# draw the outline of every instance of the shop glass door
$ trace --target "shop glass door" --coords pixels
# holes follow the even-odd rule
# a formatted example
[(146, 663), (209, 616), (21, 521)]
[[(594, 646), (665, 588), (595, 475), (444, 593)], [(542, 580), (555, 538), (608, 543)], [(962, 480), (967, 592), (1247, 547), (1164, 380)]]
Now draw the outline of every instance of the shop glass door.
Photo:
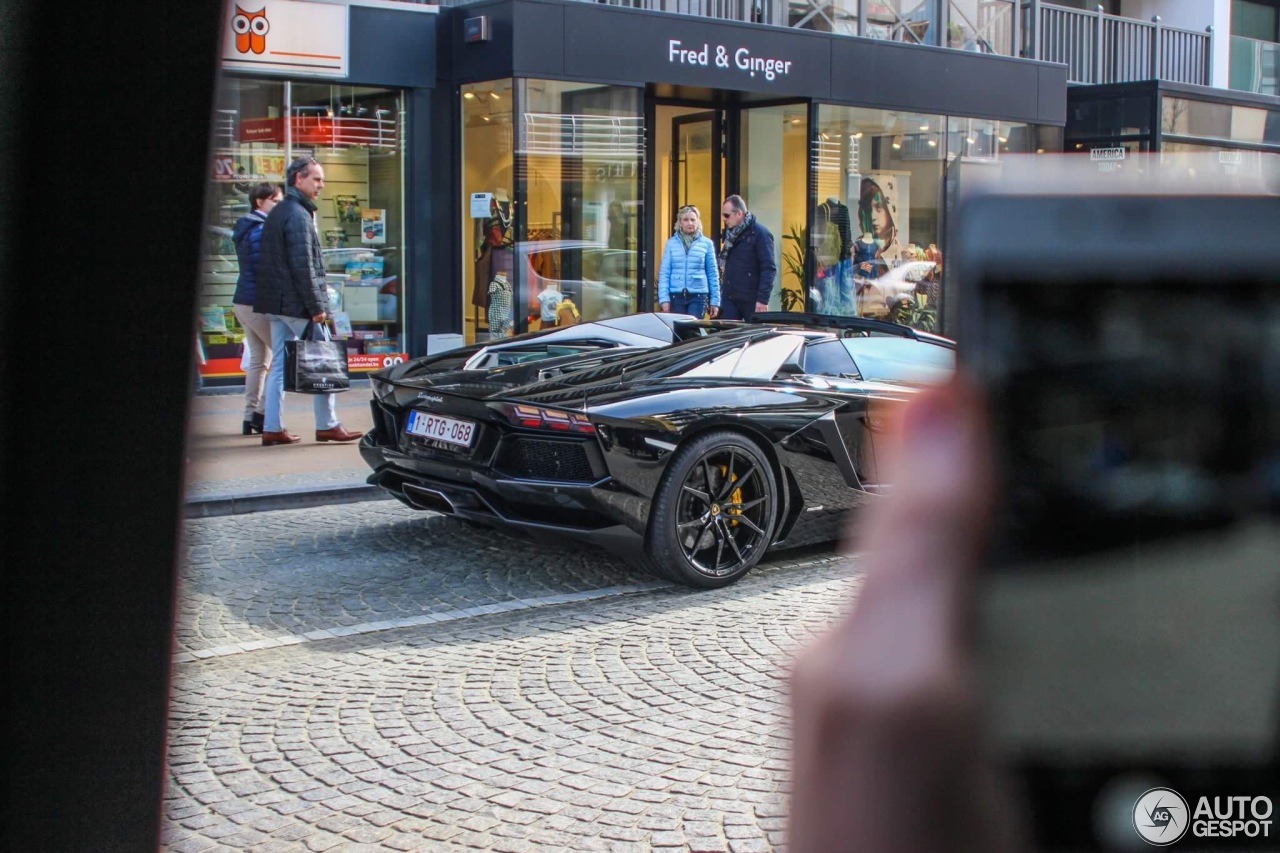
[[(723, 140), (726, 113), (700, 105), (656, 104), (654, 116), (653, 211), (649, 232), (652, 249), (647, 275), (649, 292), (655, 301), (661, 261), (668, 241), (674, 233), (677, 210), (688, 203), (696, 206), (700, 214), (704, 234), (718, 246), (720, 229), (719, 210), (725, 188), (725, 164)], [(657, 310), (657, 305), (645, 306), (644, 310)]]
[(716, 214), (723, 192), (723, 158), (719, 141), (721, 137), (721, 116), (719, 112), (704, 112), (686, 116), (678, 116), (672, 119), (672, 183), (667, 222), (673, 226), (679, 208), (691, 204), (697, 207), (702, 217), (704, 233), (714, 241), (718, 239), (719, 220)]

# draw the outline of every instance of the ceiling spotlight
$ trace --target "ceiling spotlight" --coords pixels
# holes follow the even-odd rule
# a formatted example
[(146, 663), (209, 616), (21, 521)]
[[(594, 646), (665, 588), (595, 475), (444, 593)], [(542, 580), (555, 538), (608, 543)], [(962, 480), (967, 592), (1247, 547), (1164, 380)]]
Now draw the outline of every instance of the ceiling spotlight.
[(800, 123), (801, 119), (797, 117), (789, 120), (792, 125), (796, 125)]
[(919, 129), (922, 131), (927, 131), (930, 129), (930, 125), (926, 123), (927, 124), (922, 124)]
[(861, 139), (863, 135), (863, 131), (859, 131), (852, 134), (852, 138), (857, 139)]
[(998, 136), (997, 138), (1000, 143), (1007, 143), (1007, 137), (1003, 136)]
[(463, 93), (463, 99), (475, 99), (476, 96), (474, 92), (468, 91)]
[(820, 134), (820, 138), (825, 141), (829, 140), (830, 138), (826, 132), (821, 130)]
[(966, 137), (966, 142), (971, 145), (976, 144), (976, 140), (972, 137)]
[(484, 115), (485, 116), (481, 116), (482, 120), (487, 122), (491, 120), (490, 116)]
[(933, 139), (928, 139), (927, 144), (931, 147), (935, 147), (937, 146), (937, 142)]
[(1041, 154), (1045, 153), (1045, 149), (1041, 148), (1037, 148), (1036, 151), (1037, 154)]
[(901, 149), (902, 143), (902, 135), (898, 135), (893, 137), (891, 147), (896, 150)]
[(500, 96), (497, 91), (493, 91), (489, 93), (492, 100), (500, 100)]

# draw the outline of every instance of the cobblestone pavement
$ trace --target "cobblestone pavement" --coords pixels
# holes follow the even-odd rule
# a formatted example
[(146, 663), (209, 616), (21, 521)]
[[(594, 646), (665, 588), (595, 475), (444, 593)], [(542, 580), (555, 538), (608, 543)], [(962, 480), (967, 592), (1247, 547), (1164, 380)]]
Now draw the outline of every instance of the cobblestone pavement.
[(762, 851), (783, 849), (788, 748), (784, 678), (794, 648), (843, 612), (856, 585), (856, 560), (825, 550), (782, 552), (726, 591), (696, 592), (650, 580), (602, 552), (578, 545), (544, 545), (381, 502), (189, 522), (171, 715), (164, 849), (177, 851), (584, 850)]

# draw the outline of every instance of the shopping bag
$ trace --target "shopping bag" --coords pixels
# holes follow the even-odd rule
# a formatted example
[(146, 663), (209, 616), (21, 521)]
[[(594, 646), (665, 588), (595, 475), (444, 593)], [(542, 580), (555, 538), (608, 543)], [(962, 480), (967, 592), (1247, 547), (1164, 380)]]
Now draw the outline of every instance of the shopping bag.
[(326, 326), (309, 322), (299, 339), (285, 342), (285, 390), (308, 394), (330, 394), (349, 390), (350, 384), (345, 341), (331, 339)]

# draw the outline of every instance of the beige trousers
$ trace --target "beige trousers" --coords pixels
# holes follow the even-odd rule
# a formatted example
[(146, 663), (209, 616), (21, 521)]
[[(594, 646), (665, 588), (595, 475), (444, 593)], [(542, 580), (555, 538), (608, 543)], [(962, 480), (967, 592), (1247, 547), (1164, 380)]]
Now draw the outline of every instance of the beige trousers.
[(251, 305), (233, 304), (233, 312), (245, 332), (245, 346), (249, 348), (249, 362), (246, 374), (244, 420), (250, 420), (253, 413), (264, 413), (264, 402), (262, 392), (266, 375), (271, 363), (272, 357), (271, 324), (267, 315), (255, 313)]

